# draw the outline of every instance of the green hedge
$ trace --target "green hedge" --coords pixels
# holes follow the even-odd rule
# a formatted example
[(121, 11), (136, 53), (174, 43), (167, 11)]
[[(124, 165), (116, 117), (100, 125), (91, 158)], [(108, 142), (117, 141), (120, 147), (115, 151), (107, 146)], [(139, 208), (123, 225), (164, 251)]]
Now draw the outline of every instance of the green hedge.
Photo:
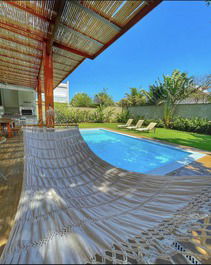
[(98, 107), (94, 110), (85, 110), (73, 109), (67, 106), (63, 105), (58, 106), (58, 104), (55, 108), (55, 119), (57, 124), (66, 123), (71, 123), (92, 122), (100, 123), (107, 122), (115, 122), (116, 120), (115, 110), (111, 108), (112, 109), (108, 109), (101, 106)]
[[(210, 123), (207, 119), (199, 118), (191, 119), (180, 117), (176, 117), (171, 123), (169, 128), (172, 129), (183, 131), (192, 132), (198, 133), (207, 134), (211, 135), (211, 121)], [(144, 118), (143, 116), (136, 117), (138, 116), (132, 118), (134, 118), (134, 123), (136, 123), (139, 119), (144, 119), (144, 121), (144, 125), (146, 126), (151, 122), (155, 122), (157, 123), (157, 127), (162, 128), (166, 127), (162, 119), (145, 119)]]
[[(157, 122), (157, 127), (164, 128), (165, 125), (162, 119), (145, 119), (144, 116), (131, 115), (127, 110), (124, 110), (120, 113), (116, 114), (114, 109), (107, 109), (101, 106), (98, 107), (94, 110), (85, 110), (73, 109), (64, 104), (55, 106), (56, 118), (56, 123), (70, 123), (93, 122), (97, 123), (106, 122), (117, 122), (126, 123), (129, 118), (134, 118), (134, 124), (140, 119), (144, 119), (144, 126), (147, 126), (151, 122)], [(211, 122), (205, 119), (199, 118), (191, 119), (179, 117), (176, 117), (170, 125), (170, 128), (182, 131), (194, 132), (198, 133), (207, 134), (211, 134)]]

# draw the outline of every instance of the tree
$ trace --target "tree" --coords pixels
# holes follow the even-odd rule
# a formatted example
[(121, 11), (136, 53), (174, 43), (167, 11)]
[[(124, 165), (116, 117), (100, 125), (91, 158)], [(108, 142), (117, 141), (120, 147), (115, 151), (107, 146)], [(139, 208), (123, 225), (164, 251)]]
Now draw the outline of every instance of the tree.
[(71, 105), (75, 107), (90, 107), (92, 105), (92, 101), (91, 97), (87, 96), (89, 95), (85, 93), (79, 93), (75, 94), (71, 101)]
[(126, 93), (125, 96), (119, 103), (122, 107), (135, 106), (144, 105), (146, 102), (146, 97), (143, 92), (143, 90), (140, 90), (136, 88), (130, 88), (130, 93)]
[(104, 88), (101, 92), (97, 93), (94, 97), (94, 103), (99, 106), (103, 106), (105, 107), (114, 105), (114, 102), (111, 96), (107, 93), (107, 89)]
[(167, 76), (163, 75), (163, 81), (159, 80), (155, 82), (155, 84), (150, 86), (150, 88), (149, 92), (146, 91), (144, 92), (147, 98), (148, 98), (148, 102), (152, 104), (158, 104), (156, 105), (164, 104), (164, 121), (166, 126), (169, 127), (171, 121), (174, 115), (176, 107), (176, 104), (180, 103), (183, 100), (187, 98), (191, 95), (198, 93), (198, 89), (194, 83), (193, 78), (187, 76), (187, 73), (181, 72), (178, 70), (174, 70), (171, 76)]
[(194, 81), (196, 85), (199, 89), (199, 90), (204, 91), (206, 91), (211, 92), (211, 74), (202, 76), (194, 77)]
[(200, 101), (200, 102), (205, 103), (211, 102), (211, 93), (208, 92), (211, 92), (211, 75), (204, 75), (206, 76), (202, 76), (194, 77), (194, 82), (196, 86), (198, 89), (197, 93), (193, 94), (192, 99), (193, 97), (193, 101), (197, 102), (196, 103)]

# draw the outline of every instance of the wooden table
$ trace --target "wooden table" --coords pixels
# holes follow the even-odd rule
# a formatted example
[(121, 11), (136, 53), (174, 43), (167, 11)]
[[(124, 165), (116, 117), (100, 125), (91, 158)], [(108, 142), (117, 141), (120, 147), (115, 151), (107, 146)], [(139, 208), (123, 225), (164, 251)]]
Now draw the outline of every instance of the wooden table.
[(15, 126), (15, 122), (11, 119), (6, 119), (2, 118), (1, 120), (0, 118), (0, 124), (3, 130), (2, 130), (4, 134), (4, 129), (6, 126), (7, 130), (7, 134), (8, 138), (12, 137), (13, 135), (12, 127), (13, 129)]

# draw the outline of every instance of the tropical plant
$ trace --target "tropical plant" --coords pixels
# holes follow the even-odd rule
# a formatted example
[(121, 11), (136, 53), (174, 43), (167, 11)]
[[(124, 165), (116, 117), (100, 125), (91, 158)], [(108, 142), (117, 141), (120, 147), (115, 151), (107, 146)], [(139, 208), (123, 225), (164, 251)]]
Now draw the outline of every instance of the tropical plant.
[(163, 81), (159, 80), (155, 82), (155, 84), (150, 86), (150, 88), (149, 92), (145, 91), (144, 92), (144, 93), (148, 99), (148, 102), (152, 104), (158, 104), (156, 105), (164, 104), (164, 121), (166, 126), (169, 127), (172, 119), (175, 113), (176, 108), (176, 104), (180, 103), (181, 101), (198, 92), (198, 88), (196, 87), (194, 83), (193, 78), (187, 76), (187, 74), (178, 70), (174, 70), (171, 76), (167, 76), (163, 75)]
[(117, 113), (117, 122), (126, 123), (130, 116), (130, 111), (129, 113), (128, 109), (122, 109), (122, 112), (121, 113)]
[(87, 96), (89, 95), (85, 93), (79, 93), (75, 94), (71, 101), (71, 105), (75, 107), (90, 107), (92, 105), (92, 101), (91, 97)]
[(107, 93), (107, 89), (104, 88), (101, 92), (97, 93), (94, 97), (94, 103), (99, 106), (110, 106), (114, 105), (114, 102), (111, 96)]
[(134, 106), (138, 106), (143, 105), (146, 103), (146, 97), (142, 90), (137, 88), (130, 88), (130, 93), (126, 93), (125, 96), (119, 103), (122, 107)]

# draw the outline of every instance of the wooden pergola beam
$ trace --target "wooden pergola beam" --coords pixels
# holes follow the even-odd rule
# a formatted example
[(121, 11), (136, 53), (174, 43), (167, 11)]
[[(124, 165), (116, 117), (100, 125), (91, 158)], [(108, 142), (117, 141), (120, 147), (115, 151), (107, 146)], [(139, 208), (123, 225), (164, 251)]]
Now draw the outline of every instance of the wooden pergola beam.
[(148, 3), (142, 10), (141, 8), (141, 12), (139, 12), (123, 27), (119, 33), (108, 42), (91, 58), (94, 59), (100, 54), (113, 43), (125, 33), (133, 26), (139, 21), (153, 9), (164, 0), (155, 0), (153, 1), (146, 2)]
[(85, 33), (80, 31), (81, 30), (78, 30), (67, 24), (63, 23), (61, 24), (66, 27), (71, 31), (80, 37), (85, 39), (89, 41), (91, 41), (95, 43), (100, 46), (103, 46), (104, 44), (104, 43), (97, 39)]
[(16, 60), (28, 63), (35, 65), (40, 65), (35, 62), (24, 59), (11, 56), (7, 55), (4, 55), (0, 54), (1, 57), (8, 58), (15, 60)]
[[(12, 62), (5, 61), (1, 59), (0, 58), (0, 62), (6, 63), (7, 64), (11, 64), (11, 67), (13, 67), (13, 65), (14, 65), (22, 67), (27, 68), (26, 70), (30, 70), (28, 68), (32, 69), (36, 71), (40, 70), (39, 69), (35, 67), (29, 66), (25, 66), (25, 65)], [(25, 72), (25, 69), (21, 69), (24, 70)]]
[(39, 78), (38, 78), (37, 82), (37, 86), (38, 102), (38, 114), (39, 120), (38, 122), (40, 127), (44, 126), (43, 125), (43, 119), (42, 104), (42, 95), (41, 86), (41, 82)]
[[(82, 61), (81, 61), (72, 69), (70, 69), (72, 70), (68, 72), (63, 79), (63, 80), (67, 78), (80, 64), (86, 59), (84, 58), (83, 57)], [(56, 87), (62, 82), (58, 82), (55, 86)]]
[(55, 60), (54, 61), (53, 60), (54, 64), (61, 64), (61, 65), (70, 67), (70, 64), (66, 64), (62, 62), (59, 62)]
[[(55, 52), (53, 52), (54, 55), (58, 55), (67, 59), (74, 61), (78, 63), (79, 61), (75, 59), (65, 55)], [(55, 45), (54, 44), (54, 46), (55, 46)]]
[(32, 72), (27, 72), (24, 70), (22, 70), (22, 71), (18, 69), (13, 67), (13, 69), (0, 65), (0, 71), (4, 71), (16, 74), (21, 74), (31, 76), (33, 78), (37, 77), (35, 76), (37, 75)]
[(22, 30), (23, 28), (16, 27), (16, 28), (13, 27), (7, 24), (0, 21), (0, 28), (2, 28), (6, 30), (10, 31), (21, 36), (23, 36), (30, 39), (37, 41), (42, 42), (44, 38), (42, 37), (37, 38), (37, 37), (32, 34), (31, 34), (28, 32), (26, 32)]
[(49, 54), (47, 51), (47, 45), (45, 45), (44, 56), (44, 82), (45, 100), (45, 107), (46, 125), (48, 127), (54, 127), (54, 118), (49, 116), (49, 112), (50, 108), (54, 109), (53, 87), (53, 64), (52, 53)]
[(121, 27), (114, 22), (112, 22), (107, 18), (95, 10), (89, 7), (90, 8), (83, 6), (83, 5), (78, 2), (80, 1), (73, 0), (70, 2), (77, 6), (83, 10), (87, 13), (101, 21), (105, 24), (106, 24), (110, 27), (112, 27), (115, 31), (120, 32), (122, 30)]
[(0, 35), (0, 38), (5, 40), (13, 42), (24, 46), (29, 47), (33, 49), (36, 49), (42, 51), (42, 47), (38, 46), (39, 45), (35, 46), (29, 43), (27, 43), (13, 38), (7, 37), (9, 36)]
[(81, 56), (84, 57), (91, 59), (92, 59), (92, 56), (88, 54), (83, 52), (70, 47), (65, 46), (62, 44), (55, 42), (54, 41), (54, 46), (60, 49), (66, 50), (67, 51)]
[[(13, 75), (18, 77), (26, 79), (32, 81), (36, 79), (36, 77), (34, 76), (29, 76), (23, 73), (19, 73), (12, 71)], [(0, 74), (6, 75), (11, 74), (11, 71), (7, 70), (2, 70), (1, 69)]]
[[(20, 54), (20, 50), (19, 49), (15, 49), (7, 46), (4, 46), (0, 45), (0, 48), (10, 51), (18, 53), (19, 52)], [(21, 54), (22, 54), (32, 57), (40, 59), (43, 57), (41, 56), (30, 53), (22, 51), (21, 50)]]
[(49, 54), (53, 53), (52, 52), (52, 48), (55, 37), (55, 35), (59, 26), (59, 25), (61, 18), (62, 13), (65, 5), (66, 0), (60, 0), (55, 2), (54, 11), (56, 14), (55, 18), (54, 16), (49, 26), (49, 27), (47, 35), (46, 52)]
[[(11, 23), (6, 23), (1, 21), (0, 23), (0, 27), (2, 25), (6, 27), (10, 27), (10, 28), (17, 29), (17, 30), (22, 32), (23, 33), (28, 34), (32, 36), (34, 36), (35, 40), (39, 40), (42, 41), (46, 38), (44, 38), (45, 32), (41, 32), (39, 33), (36, 31), (23, 27), (22, 27), (19, 25), (18, 25)], [(9, 30), (11, 29), (7, 29)]]
[(18, 85), (28, 87), (35, 89), (35, 84), (28, 83), (24, 82), (20, 82), (17, 80), (12, 79), (10, 80), (6, 79), (8, 80), (4, 80), (0, 78), (0, 82), (14, 85)]
[(17, 80), (16, 81), (25, 83), (34, 85), (36, 82), (35, 81), (31, 81), (27, 80), (14, 77), (12, 78), (8, 77), (4, 78), (6, 77), (0, 75), (0, 77), (1, 83), (3, 79), (5, 83), (6, 82), (11, 81)]

